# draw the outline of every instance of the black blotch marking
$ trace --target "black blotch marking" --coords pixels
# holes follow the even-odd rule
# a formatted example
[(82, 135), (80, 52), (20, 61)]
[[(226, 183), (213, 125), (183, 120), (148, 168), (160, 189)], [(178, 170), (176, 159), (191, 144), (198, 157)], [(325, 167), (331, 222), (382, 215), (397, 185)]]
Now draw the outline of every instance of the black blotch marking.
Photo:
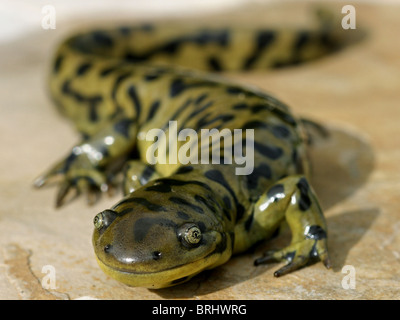
[(148, 22), (144, 23), (142, 25), (138, 26), (138, 30), (147, 32), (151, 32), (155, 30), (155, 26), (152, 24)]
[(64, 60), (64, 56), (62, 55), (58, 55), (56, 59), (55, 60), (53, 68), (54, 73), (58, 73), (60, 71), (62, 64)]
[(260, 178), (271, 179), (272, 174), (271, 169), (267, 164), (260, 164), (258, 167), (254, 168), (253, 172), (249, 175), (247, 177), (247, 188), (250, 190), (256, 189), (258, 185), (258, 182)]
[(208, 96), (208, 94), (206, 93), (202, 93), (204, 94), (200, 94), (194, 101), (195, 104), (198, 105), (205, 100)]
[(285, 126), (281, 125), (277, 125), (272, 128), (272, 132), (274, 135), (276, 137), (280, 139), (285, 139), (290, 137), (290, 130)]
[(236, 94), (244, 93), (244, 90), (242, 88), (238, 87), (231, 86), (227, 88), (226, 91), (229, 94), (238, 95)]
[(206, 81), (200, 80), (189, 83), (185, 83), (183, 79), (181, 78), (177, 78), (172, 81), (170, 88), (170, 97), (175, 97), (182, 93), (184, 91), (192, 88), (207, 87), (214, 87), (218, 84), (217, 83), (210, 81)]
[(256, 141), (254, 141), (254, 149), (258, 152), (264, 156), (265, 156), (270, 159), (275, 160), (279, 158), (283, 155), (283, 151), (280, 147), (270, 146), (265, 145), (260, 143)]
[(309, 209), (311, 205), (311, 200), (308, 194), (309, 188), (309, 186), (307, 181), (305, 178), (301, 178), (297, 184), (296, 185), (300, 192), (299, 207), (301, 211), (305, 211)]
[(208, 117), (210, 116), (211, 112), (208, 112), (200, 118), (197, 122), (197, 129), (200, 129), (205, 122), (206, 122)]
[(63, 84), (61, 89), (63, 93), (64, 94), (73, 98), (77, 101), (81, 103), (84, 103), (88, 104), (89, 110), (89, 120), (95, 123), (98, 119), (97, 108), (98, 104), (102, 102), (103, 101), (103, 97), (101, 95), (85, 96), (80, 93), (80, 92), (75, 90), (71, 88), (71, 82), (70, 80), (66, 80)]
[(174, 203), (179, 205), (183, 205), (188, 207), (192, 210), (198, 213), (203, 214), (204, 214), (204, 210), (200, 207), (193, 204), (182, 198), (178, 197), (170, 197), (169, 200), (170, 201)]
[(183, 166), (179, 168), (175, 173), (176, 174), (185, 174), (190, 172), (194, 170), (195, 169), (191, 166)]
[(130, 137), (129, 132), (129, 130), (134, 122), (136, 122), (132, 119), (127, 118), (121, 120), (116, 123), (115, 122), (114, 129), (115, 131), (121, 134), (128, 139)]
[(159, 78), (160, 76), (160, 74), (153, 73), (155, 74), (148, 74), (144, 76), (144, 80), (148, 82), (154, 81), (155, 80)]
[(130, 27), (124, 26), (122, 26), (118, 28), (118, 31), (124, 36), (129, 36), (131, 34), (132, 30), (132, 28)]
[(165, 178), (160, 178), (162, 179), (157, 179), (156, 182), (162, 184), (166, 184), (170, 186), (181, 186), (190, 185), (190, 184), (199, 186), (207, 190), (208, 191), (212, 191), (210, 187), (206, 184), (199, 181), (192, 180), (184, 181), (175, 179)]
[(210, 68), (210, 70), (215, 71), (222, 71), (223, 69), (221, 63), (218, 58), (214, 57), (210, 57), (208, 60), (208, 64)]
[(195, 130), (208, 126), (218, 121), (220, 121), (223, 123), (225, 123), (230, 121), (235, 118), (235, 116), (231, 114), (225, 114), (219, 115), (211, 119), (207, 119), (209, 115), (209, 113), (208, 113), (197, 122)]
[(176, 224), (172, 221), (164, 218), (142, 217), (144, 218), (140, 218), (135, 222), (134, 227), (134, 238), (135, 242), (140, 242), (145, 238), (149, 231), (153, 226), (159, 226), (172, 228), (176, 228)]
[(160, 53), (164, 53), (170, 55), (174, 54), (183, 46), (188, 43), (194, 43), (200, 45), (205, 45), (215, 43), (221, 46), (226, 46), (229, 42), (229, 32), (226, 30), (200, 30), (193, 34), (186, 35), (172, 39), (168, 42), (160, 45), (151, 49), (146, 52), (142, 53), (130, 52), (126, 54), (125, 59), (136, 62), (138, 61), (149, 60), (155, 55)]
[(169, 124), (169, 121), (172, 120), (176, 120), (179, 115), (186, 109), (191, 105), (192, 101), (192, 99), (188, 98), (176, 111), (165, 124), (162, 129), (163, 130), (165, 131)]
[[(281, 61), (276, 61), (273, 66), (275, 68), (280, 68), (291, 65), (296, 65), (300, 64), (304, 60), (301, 55), (301, 51), (305, 49), (308, 43), (313, 43), (317, 44), (319, 42), (323, 44), (322, 38), (320, 38), (319, 34), (315, 33), (312, 34), (308, 31), (300, 31), (297, 35), (297, 37), (294, 43), (291, 51), (292, 53), (291, 57), (287, 60)], [(326, 45), (327, 49), (331, 46)]]
[(306, 238), (311, 239), (319, 240), (327, 238), (327, 235), (324, 229), (321, 227), (317, 225), (312, 225), (311, 227), (310, 225), (308, 232), (306, 236)]
[(186, 213), (182, 211), (177, 211), (177, 216), (181, 219), (186, 221), (189, 220), (190, 216)]
[(175, 79), (172, 83), (170, 89), (170, 96), (173, 97), (177, 96), (178, 95), (187, 88), (190, 86), (186, 85), (182, 79)]
[(279, 117), (286, 122), (294, 126), (298, 125), (297, 124), (296, 120), (287, 112), (279, 108), (268, 105), (260, 104), (258, 104), (251, 107), (250, 106), (251, 113), (256, 114), (262, 111), (269, 111), (273, 113)]
[(299, 51), (309, 42), (311, 38), (311, 34), (308, 32), (304, 31), (300, 31), (297, 36), (296, 42), (294, 44), (294, 50)]
[(215, 43), (220, 45), (221, 46), (227, 46), (229, 42), (229, 31), (227, 30), (203, 30), (198, 33), (199, 34), (192, 36), (193, 42), (194, 42), (198, 44), (205, 45), (211, 43)]
[(150, 107), (149, 112), (147, 117), (147, 121), (151, 120), (154, 116), (159, 108), (161, 103), (160, 100), (155, 100), (157, 101), (154, 101)]
[(126, 208), (118, 212), (118, 215), (121, 216), (125, 215), (126, 214), (132, 213), (134, 210), (133, 208)]
[(208, 108), (212, 105), (213, 105), (213, 103), (215, 102), (211, 101), (207, 103), (202, 106), (191, 113), (185, 121), (186, 121), (194, 117), (198, 114), (202, 112)]
[(223, 199), (224, 204), (229, 211), (232, 207), (232, 205), (229, 197), (228, 196), (224, 196)]
[(132, 52), (128, 52), (124, 55), (123, 59), (131, 63), (136, 63), (141, 62), (150, 58), (150, 56), (147, 57), (147, 56), (143, 54), (139, 54)]
[(281, 118), (281, 119), (294, 126), (297, 126), (297, 123), (295, 119), (288, 113), (283, 110), (276, 108), (275, 108), (273, 112)]
[(264, 129), (268, 129), (268, 125), (264, 122), (259, 120), (253, 120), (245, 123), (242, 127), (243, 130), (248, 129), (257, 129), (259, 128)]
[(283, 151), (280, 147), (270, 146), (265, 145), (260, 143), (256, 141), (254, 141), (254, 149), (263, 155), (270, 159), (274, 160), (278, 159), (283, 155)]
[(140, 100), (137, 93), (136, 87), (133, 85), (131, 85), (128, 89), (128, 94), (134, 105), (136, 113), (136, 118), (139, 119), (141, 112), (142, 108)]
[(163, 193), (168, 193), (172, 191), (171, 186), (170, 186), (166, 184), (157, 184), (145, 188), (145, 191), (151, 191)]
[[(187, 122), (194, 118), (200, 113), (207, 109), (208, 108), (213, 105), (213, 103), (215, 102), (211, 101), (209, 102), (195, 110), (187, 116), (185, 120), (181, 121), (181, 124), (179, 129), (177, 130), (180, 131), (186, 128), (187, 126)], [(204, 119), (204, 118), (205, 117), (201, 118)]]
[(216, 212), (216, 208), (206, 199), (199, 195), (195, 195), (194, 199), (199, 203), (205, 205), (209, 210), (215, 214)]
[(256, 36), (256, 46), (253, 52), (245, 61), (243, 68), (245, 70), (251, 69), (264, 50), (275, 40), (276, 36), (274, 32), (272, 31), (260, 31)]
[(116, 94), (119, 87), (123, 81), (132, 75), (132, 73), (130, 72), (126, 72), (118, 76), (114, 82), (114, 84), (111, 93), (112, 98), (115, 102), (116, 98)]
[(248, 105), (245, 103), (237, 103), (239, 104), (235, 104), (232, 108), (232, 109), (237, 110), (244, 110), (248, 108)]
[(256, 114), (263, 111), (267, 111), (274, 112), (274, 111), (276, 108), (270, 105), (264, 104), (256, 104), (252, 106), (251, 105), (250, 109), (253, 114)]
[(232, 217), (231, 216), (230, 211), (225, 208), (224, 207), (223, 212), (224, 216), (230, 221), (232, 221)]
[[(161, 47), (160, 46), (160, 51), (161, 51), (168, 54), (172, 55), (176, 53), (177, 52), (179, 48), (182, 43), (179, 39), (174, 39), (176, 40), (172, 40), (168, 43), (167, 43)], [(154, 51), (153, 52), (154, 54)]]
[(298, 152), (296, 148), (295, 147), (292, 151), (292, 156), (291, 154), (292, 161), (296, 166), (296, 168), (299, 161)]
[(112, 47), (114, 44), (114, 42), (111, 36), (109, 36), (106, 32), (102, 31), (98, 30), (100, 31), (94, 31), (92, 34), (93, 39), (97, 45), (101, 46), (102, 47)]
[(270, 199), (273, 199), (274, 202), (276, 202), (280, 200), (280, 197), (277, 197), (278, 194), (284, 194), (284, 186), (281, 184), (276, 184), (269, 189), (267, 193), (267, 197)]
[(205, 177), (223, 186), (230, 194), (234, 201), (236, 208), (236, 218), (238, 222), (243, 216), (244, 212), (244, 207), (238, 201), (236, 196), (234, 192), (223, 176), (221, 172), (215, 169), (211, 170), (210, 170), (205, 173)]
[(88, 71), (89, 71), (92, 66), (92, 63), (90, 62), (86, 62), (82, 64), (77, 68), (76, 73), (77, 76), (82, 76)]
[(151, 177), (155, 172), (155, 170), (153, 166), (147, 165), (143, 171), (139, 179), (141, 184), (144, 185), (151, 179)]
[[(116, 209), (120, 206), (129, 203), (136, 203), (141, 205), (147, 208), (148, 210), (158, 212), (164, 212), (168, 210), (164, 207), (160, 205), (149, 202), (147, 199), (139, 197), (130, 197), (118, 203), (114, 208), (115, 209)], [(128, 213), (134, 210), (133, 208), (128, 208), (124, 210), (124, 214)], [(122, 211), (118, 214), (122, 215)]]
[(90, 102), (89, 105), (89, 120), (92, 122), (97, 122), (98, 118), (97, 107), (97, 103), (93, 102)]
[(160, 68), (156, 68), (158, 69), (152, 69), (149, 73), (144, 76), (144, 80), (147, 82), (150, 82), (156, 80), (163, 74), (166, 72), (166, 69)]
[(276, 67), (280, 67), (288, 65), (296, 65), (301, 63), (305, 60), (302, 57), (302, 51), (307, 50), (307, 44), (316, 44), (320, 46), (322, 50), (327, 51), (333, 52), (338, 50), (342, 46), (331, 36), (331, 32), (322, 29), (321, 31), (317, 32), (302, 31), (298, 32), (297, 37), (293, 45), (292, 54), (291, 58), (287, 61), (278, 61), (275, 63)]
[(101, 78), (102, 77), (105, 77), (114, 72), (122, 70), (121, 69), (121, 67), (125, 64), (123, 63), (118, 63), (110, 66), (108, 66), (101, 70), (99, 74)]

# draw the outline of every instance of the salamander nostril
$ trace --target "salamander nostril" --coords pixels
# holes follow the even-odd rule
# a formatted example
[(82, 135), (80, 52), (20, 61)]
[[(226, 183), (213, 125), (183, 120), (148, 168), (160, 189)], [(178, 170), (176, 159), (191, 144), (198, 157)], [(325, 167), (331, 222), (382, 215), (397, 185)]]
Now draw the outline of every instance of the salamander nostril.
[(157, 251), (154, 251), (152, 254), (154, 260), (158, 260), (160, 259), (162, 255), (161, 252)]
[(104, 251), (105, 253), (109, 253), (110, 250), (112, 246), (109, 244), (108, 244), (104, 246)]

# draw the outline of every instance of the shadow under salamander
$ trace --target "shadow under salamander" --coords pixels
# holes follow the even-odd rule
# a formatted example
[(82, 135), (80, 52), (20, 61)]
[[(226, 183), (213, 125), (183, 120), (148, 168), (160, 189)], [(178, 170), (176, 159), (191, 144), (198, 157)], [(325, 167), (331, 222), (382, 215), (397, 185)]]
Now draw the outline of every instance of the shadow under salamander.
[[(344, 129), (333, 127), (327, 127), (328, 136), (324, 137), (316, 132), (310, 132), (312, 139), (309, 154), (312, 170), (311, 182), (320, 200), (321, 205), (324, 211), (348, 197), (360, 188), (367, 180), (374, 167), (374, 156), (372, 148), (364, 138), (356, 133)], [(225, 264), (215, 269), (203, 272), (188, 282), (174, 287), (156, 290), (154, 292), (165, 298), (189, 298), (195, 296), (203, 295), (226, 288), (255, 277), (266, 272), (273, 272), (277, 268), (277, 264), (265, 265), (258, 267), (253, 267), (253, 261), (265, 251), (284, 246), (291, 239), (287, 231), (282, 236), (272, 239), (255, 249), (255, 251), (236, 256)], [(327, 222), (329, 230), (329, 248), (334, 272), (340, 271), (350, 250), (363, 236), (380, 212), (377, 208), (361, 208), (355, 211), (349, 211), (327, 218)]]

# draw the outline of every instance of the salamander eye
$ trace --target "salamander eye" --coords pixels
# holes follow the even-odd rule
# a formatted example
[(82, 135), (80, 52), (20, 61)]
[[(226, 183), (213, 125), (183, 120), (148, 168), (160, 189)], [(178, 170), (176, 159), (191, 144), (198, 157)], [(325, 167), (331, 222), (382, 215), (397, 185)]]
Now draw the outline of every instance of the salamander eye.
[(96, 229), (101, 229), (103, 227), (104, 221), (101, 213), (100, 213), (98, 214), (94, 217), (94, 218), (93, 222)]
[(117, 214), (115, 211), (109, 210), (105, 210), (105, 211), (98, 213), (94, 218), (93, 222), (96, 229), (100, 231), (100, 230), (109, 226), (114, 220), (117, 216)]
[(202, 236), (200, 228), (197, 225), (193, 224), (186, 224), (182, 226), (181, 231), (179, 234), (179, 237), (182, 241), (185, 246), (193, 247), (200, 243)]

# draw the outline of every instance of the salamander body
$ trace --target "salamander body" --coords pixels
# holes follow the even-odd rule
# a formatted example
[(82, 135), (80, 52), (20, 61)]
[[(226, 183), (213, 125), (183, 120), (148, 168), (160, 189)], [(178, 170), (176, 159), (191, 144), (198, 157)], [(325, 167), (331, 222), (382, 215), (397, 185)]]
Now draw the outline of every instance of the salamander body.
[[(123, 172), (124, 198), (111, 208), (96, 214), (94, 221), (93, 247), (100, 267), (112, 277), (129, 285), (156, 288), (166, 287), (186, 281), (203, 270), (213, 268), (224, 263), (234, 254), (242, 252), (264, 239), (270, 238), (286, 220), (292, 233), (292, 241), (287, 247), (266, 254), (255, 262), (288, 261), (275, 275), (280, 276), (304, 266), (312, 259), (319, 258), (329, 268), (326, 224), (316, 196), (309, 182), (304, 131), (301, 123), (282, 102), (258, 89), (237, 84), (205, 71), (222, 71), (264, 69), (294, 64), (319, 57), (336, 49), (340, 45), (330, 27), (307, 31), (279, 30), (246, 30), (176, 27), (143, 25), (85, 32), (73, 36), (61, 44), (55, 56), (50, 77), (50, 92), (59, 110), (75, 123), (77, 129), (82, 135), (82, 141), (72, 148), (67, 156), (36, 180), (36, 186), (42, 186), (55, 175), (63, 177), (56, 200), (59, 207), (71, 189), (88, 194), (89, 201), (93, 201), (99, 191), (106, 192), (115, 182), (119, 172)], [(243, 169), (243, 163), (233, 159), (251, 155), (251, 169), (238, 175), (238, 170)], [(212, 140), (203, 140), (206, 130), (224, 142), (219, 144)], [(186, 161), (169, 161), (179, 151)], [(172, 124), (176, 132), (185, 134), (172, 141)]]

